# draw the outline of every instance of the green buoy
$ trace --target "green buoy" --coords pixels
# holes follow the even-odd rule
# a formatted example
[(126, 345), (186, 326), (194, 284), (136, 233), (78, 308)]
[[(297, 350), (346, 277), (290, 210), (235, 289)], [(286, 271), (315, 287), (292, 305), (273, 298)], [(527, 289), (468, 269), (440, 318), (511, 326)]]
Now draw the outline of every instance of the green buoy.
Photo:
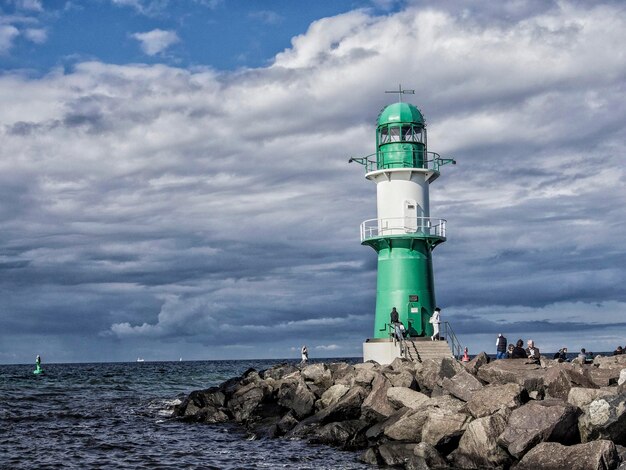
[(32, 372), (35, 374), (43, 374), (44, 372), (44, 371), (41, 367), (41, 359), (39, 355), (37, 355), (36, 360), (36, 369)]

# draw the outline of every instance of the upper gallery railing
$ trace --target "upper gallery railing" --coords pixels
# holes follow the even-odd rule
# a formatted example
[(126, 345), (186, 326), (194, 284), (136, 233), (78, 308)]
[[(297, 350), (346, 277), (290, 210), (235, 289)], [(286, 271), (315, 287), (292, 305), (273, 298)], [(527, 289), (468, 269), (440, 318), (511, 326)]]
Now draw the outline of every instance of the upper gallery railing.
[(446, 219), (419, 217), (395, 217), (397, 218), (374, 219), (370, 219), (363, 222), (360, 227), (361, 241), (362, 242), (368, 239), (393, 235), (400, 235), (413, 234), (426, 237), (446, 237)]

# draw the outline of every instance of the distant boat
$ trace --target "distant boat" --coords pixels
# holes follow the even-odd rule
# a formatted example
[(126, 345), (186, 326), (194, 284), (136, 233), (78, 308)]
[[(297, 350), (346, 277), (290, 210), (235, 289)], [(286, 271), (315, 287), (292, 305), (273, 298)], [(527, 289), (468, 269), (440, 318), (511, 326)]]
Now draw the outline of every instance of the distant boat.
[(137, 362), (144, 362), (144, 359), (139, 357), (137, 358)]

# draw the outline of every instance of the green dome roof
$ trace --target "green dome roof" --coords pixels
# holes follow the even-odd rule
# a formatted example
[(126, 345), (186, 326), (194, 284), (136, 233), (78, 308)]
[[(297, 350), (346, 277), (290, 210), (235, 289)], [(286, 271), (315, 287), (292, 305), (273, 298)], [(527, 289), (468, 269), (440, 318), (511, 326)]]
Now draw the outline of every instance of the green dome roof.
[(398, 102), (387, 106), (379, 113), (377, 124), (378, 126), (391, 123), (419, 123), (424, 125), (424, 119), (422, 114), (418, 108), (410, 104), (402, 102)]

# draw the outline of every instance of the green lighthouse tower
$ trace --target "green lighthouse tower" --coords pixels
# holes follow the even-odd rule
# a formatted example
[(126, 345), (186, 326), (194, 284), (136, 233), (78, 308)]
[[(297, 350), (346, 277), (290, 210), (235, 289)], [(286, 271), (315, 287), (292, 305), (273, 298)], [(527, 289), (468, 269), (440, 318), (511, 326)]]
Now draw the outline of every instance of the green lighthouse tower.
[[(436, 305), (432, 261), (432, 253), (435, 247), (446, 240), (446, 220), (431, 217), (429, 205), (429, 185), (440, 176), (440, 167), (447, 163), (456, 163), (451, 159), (442, 159), (439, 154), (428, 151), (426, 125), (423, 115), (416, 106), (401, 101), (385, 107), (378, 115), (376, 133), (376, 153), (366, 157), (350, 159), (366, 166), (365, 178), (377, 184), (377, 218), (364, 221), (360, 227), (361, 243), (373, 248), (378, 256), (376, 308), (373, 337), (364, 344), (364, 360), (373, 359), (380, 363), (389, 363), (397, 355), (390, 344), (390, 313), (393, 307), (397, 309), (400, 320), (408, 330), (408, 335), (414, 338), (432, 335), (432, 326), (429, 321)], [(410, 91), (399, 89), (400, 96)]]

